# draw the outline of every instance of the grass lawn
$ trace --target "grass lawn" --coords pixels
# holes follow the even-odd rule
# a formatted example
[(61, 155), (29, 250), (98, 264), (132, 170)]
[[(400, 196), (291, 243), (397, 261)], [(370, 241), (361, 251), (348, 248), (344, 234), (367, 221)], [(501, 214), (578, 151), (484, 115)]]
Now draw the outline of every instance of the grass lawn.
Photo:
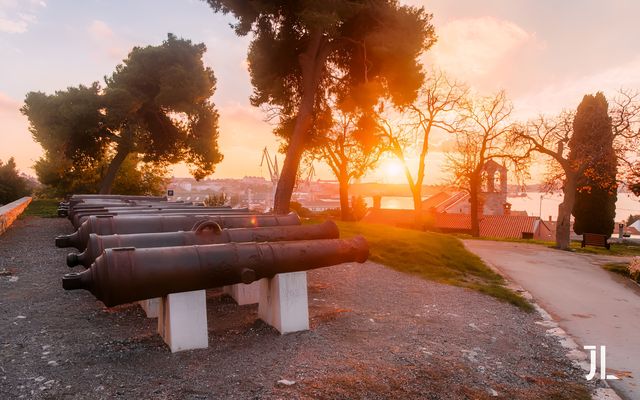
[(592, 254), (610, 255), (619, 256), (635, 256), (640, 255), (640, 246), (636, 245), (620, 244), (616, 243), (612, 243), (609, 250), (603, 247), (588, 246), (583, 248), (579, 247), (581, 246), (580, 242), (571, 242), (571, 249), (581, 253)]
[(51, 217), (57, 217), (57, 209), (59, 200), (53, 199), (34, 199), (29, 205), (22, 215), (22, 216), (26, 216)]
[(368, 240), (370, 248), (370, 260), (390, 267), (399, 271), (414, 274), (426, 279), (442, 283), (470, 288), (515, 305), (527, 311), (533, 310), (532, 306), (528, 301), (504, 286), (505, 282), (503, 278), (492, 270), (477, 256), (466, 250), (461, 241), (451, 235), (390, 227), (385, 225), (367, 224), (336, 221), (340, 229), (342, 236), (346, 238), (361, 234)]
[(616, 273), (628, 278), (637, 283), (640, 284), (640, 276), (635, 276), (637, 275), (631, 273), (629, 266), (630, 264), (626, 262), (614, 262), (612, 263), (607, 263), (601, 266), (604, 269)]
[(603, 269), (613, 272), (617, 273), (626, 277), (631, 278), (630, 275), (628, 267), (628, 263), (624, 263), (620, 262), (622, 263), (607, 263), (603, 265), (602, 266)]
[[(589, 246), (582, 248), (580, 241), (572, 241), (570, 244), (570, 250), (578, 253), (621, 256), (636, 256), (640, 255), (640, 245), (611, 243), (609, 251), (603, 247)], [(551, 248), (555, 248), (555, 242), (529, 239), (509, 238), (491, 238), (481, 237), (479, 238), (464, 234), (455, 234), (453, 235), (461, 239), (484, 240), (510, 242), (525, 243), (543, 245)]]

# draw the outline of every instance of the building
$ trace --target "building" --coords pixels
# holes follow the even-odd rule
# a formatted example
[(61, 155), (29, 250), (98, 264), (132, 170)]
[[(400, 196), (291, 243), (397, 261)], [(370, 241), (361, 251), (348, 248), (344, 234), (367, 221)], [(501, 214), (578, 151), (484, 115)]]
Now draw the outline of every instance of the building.
[[(548, 240), (552, 235), (552, 227), (537, 217), (528, 216), (525, 211), (511, 211), (511, 205), (507, 200), (507, 169), (502, 165), (490, 159), (483, 168), (480, 198), (479, 227), (481, 237), (537, 239)], [(471, 217), (470, 196), (465, 192), (444, 190), (434, 194), (422, 202), (423, 215), (420, 222), (424, 228), (449, 233), (471, 233)], [(409, 228), (416, 227), (416, 218), (414, 210), (382, 209), (378, 208), (370, 209), (362, 222), (377, 223)]]

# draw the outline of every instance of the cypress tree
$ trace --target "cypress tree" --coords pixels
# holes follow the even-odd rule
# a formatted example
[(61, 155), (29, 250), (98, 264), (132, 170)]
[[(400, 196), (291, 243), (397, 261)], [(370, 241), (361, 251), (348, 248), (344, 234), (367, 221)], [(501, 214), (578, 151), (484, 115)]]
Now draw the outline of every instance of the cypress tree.
[(569, 159), (583, 171), (579, 176), (576, 191), (576, 198), (572, 213), (575, 219), (574, 230), (575, 234), (592, 233), (598, 233), (610, 236), (614, 229), (615, 205), (617, 198), (617, 162), (613, 144), (613, 135), (611, 121), (608, 112), (608, 104), (604, 95), (599, 91), (596, 95), (585, 95), (577, 110), (573, 124), (573, 134), (569, 144), (570, 150)]

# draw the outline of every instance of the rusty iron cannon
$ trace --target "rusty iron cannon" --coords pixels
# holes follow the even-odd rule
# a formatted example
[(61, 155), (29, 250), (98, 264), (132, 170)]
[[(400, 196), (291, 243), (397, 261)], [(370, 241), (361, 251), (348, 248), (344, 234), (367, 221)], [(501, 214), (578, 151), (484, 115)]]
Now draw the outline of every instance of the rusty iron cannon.
[(172, 232), (192, 230), (196, 223), (206, 220), (218, 223), (223, 228), (247, 228), (271, 226), (300, 225), (300, 218), (293, 212), (287, 215), (160, 215), (138, 216), (121, 215), (115, 216), (90, 216), (73, 234), (57, 236), (55, 240), (56, 247), (74, 247), (81, 251), (85, 250), (91, 233), (102, 235), (162, 232)]
[(167, 201), (167, 197), (163, 196), (149, 196), (127, 195), (102, 195), (96, 194), (92, 195), (88, 194), (74, 194), (67, 201), (69, 207), (73, 207), (78, 204), (87, 203), (96, 203), (101, 202), (106, 203), (108, 202), (113, 203), (135, 201)]
[(191, 246), (135, 249), (130, 247), (106, 249), (102, 256), (98, 257), (91, 267), (83, 272), (66, 274), (61, 281), (65, 290), (86, 289), (109, 307), (141, 300), (164, 296), (173, 293), (185, 292), (241, 283), (249, 284), (262, 278), (271, 278), (280, 273), (302, 271), (334, 265), (346, 262), (365, 262), (368, 256), (368, 244), (361, 235), (350, 239), (327, 239), (308, 241), (250, 243), (235, 243)]
[(76, 213), (71, 219), (72, 225), (77, 228), (92, 215), (104, 215), (108, 216), (125, 215), (164, 215), (175, 214), (186, 215), (190, 214), (211, 215), (218, 215), (247, 214), (250, 212), (248, 208), (221, 208), (192, 206), (188, 208), (154, 208), (127, 210), (122, 210), (95, 212), (93, 211)]
[(320, 224), (308, 225), (280, 226), (268, 227), (223, 229), (215, 222), (205, 220), (197, 224), (192, 231), (166, 232), (131, 234), (119, 234), (102, 236), (90, 233), (86, 249), (79, 253), (68, 253), (67, 258), (67, 266), (72, 267), (82, 265), (87, 268), (108, 248), (124, 247), (147, 248), (184, 246), (194, 245), (217, 244), (233, 242), (264, 242), (324, 239), (333, 239), (339, 237), (339, 229), (333, 221), (326, 221)]

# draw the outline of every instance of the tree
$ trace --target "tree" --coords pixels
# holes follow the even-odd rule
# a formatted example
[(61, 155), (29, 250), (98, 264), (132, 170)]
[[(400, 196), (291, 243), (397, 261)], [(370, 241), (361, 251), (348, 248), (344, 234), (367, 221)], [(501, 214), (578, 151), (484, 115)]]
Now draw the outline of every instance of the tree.
[(385, 142), (380, 139), (376, 125), (365, 123), (366, 119), (358, 119), (353, 113), (338, 112), (338, 117), (334, 119), (334, 124), (323, 136), (319, 144), (313, 149), (314, 156), (324, 161), (329, 167), (338, 180), (339, 184), (340, 206), (341, 220), (346, 221), (355, 219), (354, 211), (355, 205), (349, 205), (349, 186), (352, 180), (362, 177), (366, 172), (374, 168), (386, 149)]
[(421, 8), (401, 6), (394, 0), (348, 0), (326, 2), (292, 1), (250, 2), (235, 0), (206, 0), (216, 12), (231, 13), (237, 18), (236, 33), (242, 36), (252, 32), (255, 37), (249, 48), (248, 60), (254, 92), (251, 101), (254, 106), (268, 105), (279, 116), (279, 125), (275, 132), (286, 140), (286, 155), (274, 198), (274, 211), (280, 214), (288, 212), (291, 198), (301, 157), (313, 139), (313, 133), (323, 132), (315, 125), (324, 123), (319, 116), (326, 115), (328, 87), (339, 88), (339, 101), (351, 104), (352, 109), (370, 110), (380, 98), (390, 98), (394, 104), (407, 104), (414, 99), (423, 79), (418, 56), (432, 45), (435, 39), (430, 15)]
[(0, 159), (0, 205), (6, 204), (28, 195), (30, 193), (28, 180), (19, 175), (19, 174), (16, 168), (15, 160), (12, 156), (4, 165)]
[[(568, 145), (573, 135), (575, 111), (564, 111), (557, 116), (552, 118), (541, 116), (536, 119), (528, 121), (526, 126), (513, 130), (513, 134), (510, 140), (522, 148), (527, 148), (527, 154), (540, 153), (553, 161), (547, 165), (551, 171), (547, 179), (547, 188), (550, 190), (560, 188), (563, 193), (563, 200), (558, 207), (558, 218), (556, 226), (556, 246), (561, 249), (568, 249), (570, 245), (570, 219), (574, 207), (579, 180), (590, 163), (579, 162), (569, 157), (569, 149)], [(628, 155), (637, 148), (635, 144), (639, 135), (637, 128), (637, 118), (640, 113), (640, 105), (638, 101), (638, 95), (623, 89), (614, 100), (613, 105), (609, 110), (613, 135), (615, 155), (619, 163), (625, 166), (626, 170), (633, 174), (634, 163), (628, 160)], [(589, 144), (575, 139), (572, 151), (583, 154), (594, 160), (611, 157), (600, 153), (602, 149), (593, 148), (582, 151), (577, 148)]]
[(45, 154), (42, 164), (62, 162), (69, 171), (84, 170), (108, 158), (108, 166), (101, 174), (100, 193), (110, 193), (119, 170), (129, 154), (138, 154), (142, 162), (155, 164), (161, 167), (182, 161), (191, 166), (191, 172), (197, 180), (212, 173), (222, 157), (217, 148), (218, 126), (218, 114), (209, 99), (214, 93), (216, 80), (211, 69), (204, 66), (202, 58), (206, 48), (203, 44), (192, 44), (190, 40), (179, 39), (171, 34), (160, 46), (135, 47), (124, 61), (107, 80), (104, 90), (97, 82), (90, 87), (81, 86), (49, 95), (39, 92), (28, 92), (22, 111), (29, 119), (31, 134), (43, 147)]
[[(464, 103), (467, 90), (463, 85), (452, 81), (441, 71), (434, 70), (427, 78), (419, 93), (417, 100), (408, 106), (406, 111), (410, 120), (410, 129), (406, 130), (400, 129), (396, 126), (394, 130), (388, 121), (382, 119), (385, 134), (388, 140), (392, 152), (403, 164), (405, 175), (411, 191), (416, 215), (415, 218), (417, 226), (423, 226), (422, 199), (422, 188), (426, 174), (426, 157), (429, 151), (429, 141), (433, 130), (441, 130), (451, 133), (454, 129), (451, 119), (451, 114)], [(413, 151), (416, 144), (418, 145), (418, 158), (417, 171), (412, 172), (407, 161), (407, 153)]]
[(568, 249), (570, 244), (570, 219), (574, 204), (578, 178), (586, 165), (575, 164), (568, 156), (569, 150), (567, 146), (573, 132), (573, 123), (574, 113), (564, 111), (555, 118), (549, 118), (542, 116), (530, 121), (523, 127), (513, 130), (511, 140), (527, 150), (528, 155), (535, 152), (545, 155), (552, 159), (554, 163), (549, 165), (550, 169), (547, 179), (547, 187), (549, 191), (556, 187), (560, 187), (563, 193), (563, 200), (558, 207), (558, 217), (556, 225), (556, 246), (561, 249)]
[(516, 177), (525, 177), (528, 166), (526, 154), (509, 140), (510, 133), (515, 127), (509, 120), (513, 107), (503, 90), (492, 96), (474, 98), (464, 102), (460, 108), (458, 120), (455, 125), (456, 139), (455, 150), (447, 155), (448, 167), (451, 173), (454, 185), (468, 192), (470, 202), (471, 234), (475, 237), (479, 236), (479, 216), (483, 211), (480, 193), (483, 182), (483, 168), (491, 160), (509, 164)]
[(637, 221), (640, 220), (640, 215), (629, 215), (627, 220), (626, 222), (626, 226), (630, 226), (631, 225)]
[(608, 102), (602, 93), (598, 92), (595, 96), (586, 94), (577, 109), (573, 122), (573, 134), (569, 142), (569, 159), (577, 165), (583, 165), (583, 171), (578, 177), (575, 192), (575, 201), (572, 212), (575, 219), (574, 230), (576, 234), (591, 233), (597, 233), (609, 236), (613, 233), (615, 218), (615, 205), (617, 198), (617, 163), (616, 156), (613, 146), (613, 135), (611, 118), (608, 113)]
[(208, 207), (219, 207), (223, 206), (228, 203), (230, 199), (229, 198), (224, 192), (219, 192), (221, 193), (214, 193), (210, 195), (207, 196), (204, 200), (204, 205)]
[[(102, 178), (109, 165), (109, 159), (105, 157), (97, 161), (83, 164), (73, 162), (61, 155), (58, 159), (45, 157), (36, 161), (34, 168), (41, 183), (47, 187), (43, 191), (46, 196), (55, 197), (62, 197), (75, 193), (97, 193), (101, 185)], [(142, 162), (137, 154), (130, 154), (125, 159), (119, 169), (113, 184), (113, 191), (120, 194), (137, 195), (160, 195), (168, 182), (166, 167), (158, 164)]]

